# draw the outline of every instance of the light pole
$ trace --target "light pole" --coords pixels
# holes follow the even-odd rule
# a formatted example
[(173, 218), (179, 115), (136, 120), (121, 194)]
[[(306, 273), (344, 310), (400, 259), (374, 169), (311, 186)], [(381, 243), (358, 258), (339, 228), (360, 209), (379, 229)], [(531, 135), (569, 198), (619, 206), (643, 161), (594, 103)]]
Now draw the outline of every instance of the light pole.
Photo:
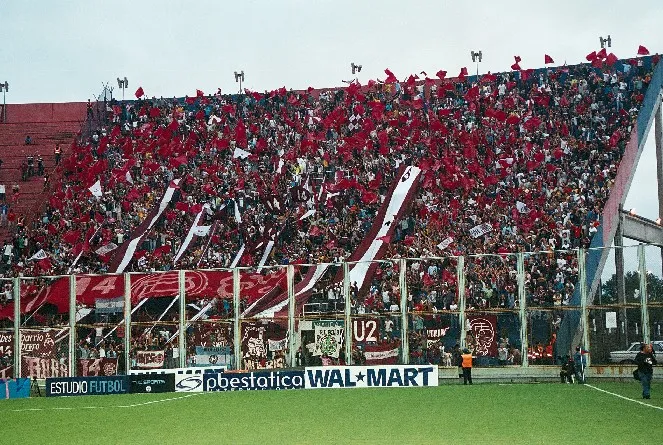
[(235, 71), (234, 73), (235, 81), (239, 83), (239, 94), (243, 93), (242, 92), (242, 83), (245, 79), (245, 75), (243, 70), (240, 72)]
[(6, 122), (6, 92), (8, 92), (8, 83), (6, 80), (4, 83), (0, 83), (0, 92), (3, 92), (3, 105), (2, 114), (0, 117), (2, 120), (2, 122)]
[(606, 39), (601, 36), (599, 37), (600, 41), (600, 45), (602, 49), (606, 47), (606, 43), (608, 48), (612, 47), (611, 46), (611, 37), (609, 34)]
[(478, 79), (479, 71), (478, 66), (479, 64), (482, 60), (482, 51), (480, 50), (476, 52), (471, 50), (471, 54), (472, 62), (476, 63), (476, 71), (477, 77)]
[(122, 94), (122, 99), (124, 102), (125, 90), (128, 86), (128, 80), (126, 76), (123, 79), (117, 78), (118, 87), (122, 89), (123, 95)]

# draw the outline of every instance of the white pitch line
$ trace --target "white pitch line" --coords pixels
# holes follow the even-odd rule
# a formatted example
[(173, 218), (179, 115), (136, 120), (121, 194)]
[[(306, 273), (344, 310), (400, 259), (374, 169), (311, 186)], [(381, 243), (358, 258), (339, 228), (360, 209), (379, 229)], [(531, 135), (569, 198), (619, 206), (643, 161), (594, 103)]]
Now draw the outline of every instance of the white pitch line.
[(596, 387), (592, 385), (586, 384), (584, 386), (594, 389), (598, 391), (606, 393), (622, 399), (630, 401), (642, 405), (663, 411), (663, 407), (653, 405), (640, 401), (615, 393)]
[(140, 403), (128, 405), (93, 406), (73, 407), (62, 407), (40, 408), (32, 408), (18, 409), (10, 410), (13, 412), (38, 411), (63, 410), (74, 410), (97, 409), (120, 408), (132, 408), (154, 404), (183, 399), (203, 394), (205, 393), (193, 393), (185, 395), (178, 397), (173, 397), (165, 399), (156, 400)]

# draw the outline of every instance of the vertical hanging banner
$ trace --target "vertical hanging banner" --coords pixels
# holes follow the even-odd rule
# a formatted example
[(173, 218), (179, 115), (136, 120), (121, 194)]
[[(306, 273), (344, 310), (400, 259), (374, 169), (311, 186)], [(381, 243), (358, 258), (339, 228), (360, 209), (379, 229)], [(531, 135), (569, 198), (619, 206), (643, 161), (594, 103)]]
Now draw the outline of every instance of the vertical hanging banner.
[(270, 344), (274, 345), (287, 339), (287, 329), (279, 324), (269, 321), (252, 322), (243, 323), (241, 329), (241, 346), (244, 368), (248, 370), (262, 369), (285, 368), (284, 351), (280, 350), (269, 349)]

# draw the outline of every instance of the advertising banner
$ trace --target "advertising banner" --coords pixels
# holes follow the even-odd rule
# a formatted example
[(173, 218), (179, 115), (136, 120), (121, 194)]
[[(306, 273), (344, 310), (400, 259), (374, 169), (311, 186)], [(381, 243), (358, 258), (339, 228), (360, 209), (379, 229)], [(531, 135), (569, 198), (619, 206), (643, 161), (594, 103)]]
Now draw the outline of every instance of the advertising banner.
[(225, 373), (209, 374), (203, 374), (203, 391), (232, 391), (255, 390), (271, 390), (304, 389), (304, 371), (261, 371), (259, 372)]
[(204, 374), (217, 374), (225, 371), (225, 367), (210, 368), (181, 368), (176, 370), (175, 374), (175, 392), (203, 392), (203, 378)]
[(413, 387), (438, 386), (438, 368), (434, 365), (411, 366), (403, 365), (395, 365), (391, 366), (343, 366), (307, 367), (305, 371), (305, 387), (309, 389), (330, 388), (391, 387)]
[(118, 394), (125, 394), (129, 392), (129, 382), (127, 376), (101, 376), (99, 377), (83, 377), (49, 378), (46, 379), (46, 396), (50, 397), (59, 396), (103, 395)]
[(175, 374), (163, 374), (151, 373), (149, 374), (133, 375), (129, 376), (130, 382), (131, 393), (154, 393), (175, 392)]

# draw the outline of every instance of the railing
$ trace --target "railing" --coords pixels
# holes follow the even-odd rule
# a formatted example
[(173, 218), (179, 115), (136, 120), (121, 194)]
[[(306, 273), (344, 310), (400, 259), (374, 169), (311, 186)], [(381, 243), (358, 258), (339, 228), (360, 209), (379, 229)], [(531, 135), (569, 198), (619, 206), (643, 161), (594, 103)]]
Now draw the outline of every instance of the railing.
[[(88, 275), (2, 279), (2, 313), (6, 315), (14, 300), (13, 321), (0, 319), (0, 375), (33, 377), (124, 374), (130, 369), (155, 369), (211, 365), (240, 369), (272, 368), (337, 363), (401, 363), (454, 365), (455, 345), (473, 350), (477, 366), (508, 366), (557, 365), (578, 346), (590, 352), (586, 360), (595, 365), (630, 363), (634, 357), (633, 343), (654, 341), (663, 346), (663, 280), (660, 247), (641, 245), (623, 248), (624, 274), (618, 277), (609, 261), (598, 293), (590, 299), (584, 281), (587, 250), (382, 260), (371, 264), (347, 263), (335, 265), (307, 288), (299, 284), (314, 265), (277, 266), (260, 271), (244, 268), (209, 271), (176, 271), (148, 274)], [(350, 283), (351, 270), (358, 266), (375, 266), (365, 283)], [(580, 330), (563, 333), (566, 317), (578, 318)], [(558, 349), (557, 338), (565, 335), (573, 339), (569, 350)], [(579, 284), (581, 298), (578, 305), (571, 298)], [(314, 294), (305, 302), (307, 290)]]

